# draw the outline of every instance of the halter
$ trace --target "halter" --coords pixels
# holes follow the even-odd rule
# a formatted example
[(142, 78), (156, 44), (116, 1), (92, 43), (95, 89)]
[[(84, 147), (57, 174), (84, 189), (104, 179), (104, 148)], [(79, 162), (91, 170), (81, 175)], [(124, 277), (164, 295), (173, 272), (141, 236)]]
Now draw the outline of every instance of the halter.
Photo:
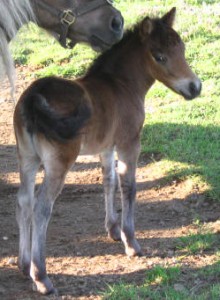
[[(45, 9), (51, 13), (51, 15), (52, 15), (58, 18), (60, 23), (61, 29), (61, 31), (59, 39), (60, 44), (65, 48), (67, 48), (66, 40), (67, 38), (69, 27), (74, 24), (77, 18), (92, 11), (97, 9), (102, 6), (107, 5), (105, 4), (113, 5), (113, 0), (93, 0), (83, 5), (76, 6), (73, 8), (62, 10), (57, 9), (44, 2), (45, 1), (41, 0), (35, 2), (37, 6)], [(69, 46), (71, 47), (71, 43)]]

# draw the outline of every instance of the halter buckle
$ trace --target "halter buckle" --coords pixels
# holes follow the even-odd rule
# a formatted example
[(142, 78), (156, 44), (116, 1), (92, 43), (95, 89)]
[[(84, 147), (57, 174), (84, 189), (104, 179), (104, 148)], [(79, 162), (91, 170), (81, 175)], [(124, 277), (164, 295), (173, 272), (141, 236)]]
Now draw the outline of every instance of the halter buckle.
[(76, 17), (74, 16), (72, 11), (68, 9), (69, 10), (64, 10), (61, 17), (61, 22), (62, 24), (70, 26), (71, 25), (75, 22)]

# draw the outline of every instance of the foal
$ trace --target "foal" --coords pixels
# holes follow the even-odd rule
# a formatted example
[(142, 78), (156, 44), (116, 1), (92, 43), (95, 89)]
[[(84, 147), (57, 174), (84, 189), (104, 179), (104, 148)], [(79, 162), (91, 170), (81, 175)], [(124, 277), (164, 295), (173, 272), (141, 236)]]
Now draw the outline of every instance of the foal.
[[(20, 170), (21, 185), (18, 193), (17, 212), (17, 219), (20, 231), (19, 266), (23, 273), (31, 276), (40, 293), (49, 293), (54, 291), (53, 285), (47, 275), (45, 264), (45, 244), (47, 227), (49, 222), (53, 205), (57, 196), (61, 191), (67, 173), (79, 154), (100, 154), (103, 173), (106, 209), (106, 228), (110, 237), (115, 240), (123, 240), (126, 254), (132, 256), (141, 254), (141, 249), (135, 237), (133, 216), (136, 191), (136, 184), (135, 179), (136, 165), (140, 150), (140, 134), (145, 117), (144, 106), (145, 95), (156, 79), (162, 82), (168, 87), (185, 98), (192, 99), (199, 95), (201, 90), (201, 82), (188, 66), (184, 56), (184, 45), (180, 37), (172, 28), (175, 15), (175, 7), (161, 18), (152, 19), (147, 16), (131, 30), (127, 32), (121, 41), (99, 57), (93, 64), (85, 76), (74, 81), (51, 77), (41, 79), (36, 81), (23, 93), (16, 107), (14, 118), (14, 126), (16, 135)], [(118, 174), (122, 200), (122, 218), (120, 227), (114, 205)], [(43, 165), (45, 174), (44, 180), (36, 194), (34, 193), (35, 177), (40, 165)], [(117, 150), (118, 160), (117, 175), (115, 169), (114, 150)]]

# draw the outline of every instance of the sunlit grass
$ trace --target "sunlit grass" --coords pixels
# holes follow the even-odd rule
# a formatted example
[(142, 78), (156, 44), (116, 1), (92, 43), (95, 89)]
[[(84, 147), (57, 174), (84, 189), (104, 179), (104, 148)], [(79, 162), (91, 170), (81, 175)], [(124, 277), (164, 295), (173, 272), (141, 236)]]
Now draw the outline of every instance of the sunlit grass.
[(202, 253), (202, 252), (213, 249), (213, 247), (218, 238), (215, 234), (211, 233), (207, 233), (203, 234), (199, 233), (200, 234), (191, 234), (188, 236), (179, 237), (177, 241), (177, 249), (180, 250), (185, 253), (190, 254)]

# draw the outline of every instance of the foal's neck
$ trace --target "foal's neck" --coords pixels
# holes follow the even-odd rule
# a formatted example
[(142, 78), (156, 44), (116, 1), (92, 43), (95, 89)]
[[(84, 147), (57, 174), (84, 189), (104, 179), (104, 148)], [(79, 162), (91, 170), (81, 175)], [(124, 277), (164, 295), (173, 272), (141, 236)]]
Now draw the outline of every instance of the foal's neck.
[(96, 77), (109, 79), (119, 82), (125, 86), (127, 90), (131, 90), (132, 94), (136, 94), (144, 99), (145, 95), (154, 82), (155, 81), (147, 70), (146, 55), (138, 34), (135, 30), (126, 33), (123, 39), (117, 44), (103, 54), (99, 56), (88, 71), (86, 77), (91, 75)]

